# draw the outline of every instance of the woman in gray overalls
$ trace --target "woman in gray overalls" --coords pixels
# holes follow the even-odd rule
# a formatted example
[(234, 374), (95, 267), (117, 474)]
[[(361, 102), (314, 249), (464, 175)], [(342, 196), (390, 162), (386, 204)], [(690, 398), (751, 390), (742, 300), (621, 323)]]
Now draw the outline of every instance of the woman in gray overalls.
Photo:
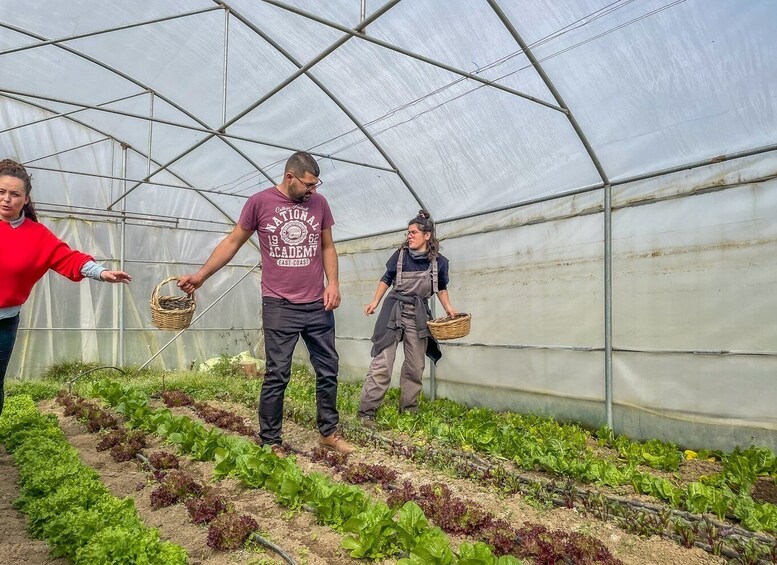
[(379, 282), (372, 302), (364, 307), (365, 315), (373, 314), (384, 295), (393, 283), (394, 287), (387, 296), (378, 316), (372, 338), (373, 345), (371, 353), (373, 358), (364, 383), (358, 415), (364, 425), (373, 426), (376, 411), (389, 388), (398, 344), (403, 341), (405, 359), (400, 374), (400, 411), (415, 411), (422, 388), (422, 377), (426, 354), (436, 363), (442, 356), (437, 342), (430, 336), (427, 325), (430, 315), (428, 299), (436, 293), (448, 316), (454, 316), (457, 312), (451, 305), (447, 290), (448, 278), (448, 259), (439, 254), (439, 243), (435, 236), (433, 222), (426, 210), (420, 210), (417, 216), (408, 222), (407, 238), (386, 264), (387, 270)]

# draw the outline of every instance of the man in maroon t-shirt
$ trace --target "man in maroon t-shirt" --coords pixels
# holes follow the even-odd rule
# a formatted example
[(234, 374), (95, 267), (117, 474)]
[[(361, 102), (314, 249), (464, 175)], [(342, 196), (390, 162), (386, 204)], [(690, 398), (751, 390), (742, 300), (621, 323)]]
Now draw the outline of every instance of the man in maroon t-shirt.
[(315, 191), (321, 184), (318, 164), (310, 154), (298, 151), (287, 160), (282, 182), (249, 198), (233, 231), (219, 244), (196, 274), (181, 277), (177, 285), (187, 293), (192, 292), (232, 259), (242, 245), (256, 232), (259, 236), (262, 261), (262, 314), (265, 339), (266, 372), (261, 391), (259, 411), (261, 441), (280, 454), (284, 392), (290, 378), (293, 350), (301, 335), (308, 349), (316, 375), (317, 422), (320, 433), (319, 442), (321, 446), (345, 453), (353, 452), (355, 448), (342, 439), (337, 430), (339, 415), (336, 408), (337, 382), (339, 359), (335, 346), (335, 324), (333, 310), (340, 305), (338, 274), (338, 260), (331, 230), (334, 221), (327, 200)]

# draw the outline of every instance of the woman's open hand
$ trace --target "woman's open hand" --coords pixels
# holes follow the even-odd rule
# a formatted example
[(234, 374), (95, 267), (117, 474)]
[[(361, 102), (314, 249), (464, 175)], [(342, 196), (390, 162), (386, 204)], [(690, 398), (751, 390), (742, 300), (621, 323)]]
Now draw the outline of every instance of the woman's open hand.
[(110, 283), (120, 283), (127, 284), (133, 279), (130, 275), (125, 272), (121, 271), (104, 270), (100, 273), (100, 277), (102, 281)]

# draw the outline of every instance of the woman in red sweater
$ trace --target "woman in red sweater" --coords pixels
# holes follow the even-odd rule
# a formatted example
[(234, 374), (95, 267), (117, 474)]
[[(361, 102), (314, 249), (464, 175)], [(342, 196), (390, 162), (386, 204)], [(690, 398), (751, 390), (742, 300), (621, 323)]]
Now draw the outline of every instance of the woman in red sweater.
[(22, 305), (27, 299), (35, 283), (50, 269), (74, 281), (79, 281), (86, 277), (111, 283), (128, 283), (132, 278), (124, 271), (113, 271), (95, 263), (93, 257), (72, 249), (38, 221), (30, 195), (32, 189), (30, 176), (21, 164), (9, 159), (0, 161), (0, 413), (2, 413), (4, 378), (15, 340), (19, 322), (19, 312)]

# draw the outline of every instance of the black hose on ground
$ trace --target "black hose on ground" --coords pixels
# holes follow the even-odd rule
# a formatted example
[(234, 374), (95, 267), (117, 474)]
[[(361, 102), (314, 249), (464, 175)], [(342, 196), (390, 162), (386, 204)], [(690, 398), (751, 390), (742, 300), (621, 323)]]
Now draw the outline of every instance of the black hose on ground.
[(68, 393), (72, 393), (72, 386), (77, 380), (86, 375), (99, 370), (106, 369), (113, 369), (120, 372), (122, 375), (126, 375), (126, 372), (120, 368), (113, 366), (101, 366), (86, 371), (81, 373), (72, 379), (67, 381), (68, 389)]
[(259, 533), (254, 532), (249, 535), (249, 539), (253, 540), (265, 547), (277, 553), (290, 565), (297, 565), (296, 561), (290, 556), (281, 548), (258, 534)]

